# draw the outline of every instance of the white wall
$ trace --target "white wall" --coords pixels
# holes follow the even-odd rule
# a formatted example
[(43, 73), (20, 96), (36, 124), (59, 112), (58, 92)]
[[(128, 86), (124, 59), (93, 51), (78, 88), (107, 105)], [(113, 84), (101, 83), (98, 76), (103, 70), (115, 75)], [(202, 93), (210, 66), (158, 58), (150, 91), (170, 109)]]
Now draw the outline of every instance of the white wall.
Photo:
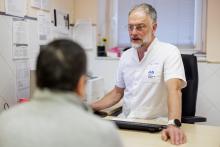
[[(95, 24), (97, 23), (98, 7), (97, 9), (98, 5), (98, 0), (72, 0), (70, 1), (74, 1), (74, 7), (73, 9), (74, 13), (74, 17), (75, 21), (78, 19), (87, 19), (91, 20), (92, 23)], [(60, 0), (58, 0), (61, 2), (64, 2)]]
[(220, 62), (220, 52), (219, 48), (220, 44), (219, 38), (220, 34), (220, 28), (219, 30), (220, 22), (220, 8), (219, 10), (220, 5), (220, 1), (218, 0), (207, 0), (208, 5), (207, 6), (207, 40), (206, 42), (207, 46), (206, 51), (207, 49), (207, 60), (211, 62)]
[(104, 88), (105, 92), (107, 92), (113, 88), (115, 84), (115, 77), (118, 64), (118, 60), (112, 59), (106, 58), (108, 59), (97, 58), (96, 55), (96, 50), (90, 50), (92, 51), (87, 51), (88, 63), (88, 71), (92, 73), (92, 74), (97, 76), (105, 78), (104, 79)]
[(220, 64), (213, 64), (207, 63), (203, 62), (205, 63), (200, 63), (198, 64), (199, 76), (199, 84), (197, 102), (197, 115), (206, 116), (207, 118), (207, 123), (205, 124), (216, 125), (220, 126), (220, 80)]

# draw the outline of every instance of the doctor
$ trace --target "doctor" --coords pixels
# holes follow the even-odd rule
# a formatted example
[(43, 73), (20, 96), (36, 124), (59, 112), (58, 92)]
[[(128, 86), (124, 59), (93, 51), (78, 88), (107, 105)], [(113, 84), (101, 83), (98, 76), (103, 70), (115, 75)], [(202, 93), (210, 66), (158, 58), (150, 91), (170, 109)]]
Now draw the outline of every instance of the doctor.
[(182, 144), (186, 142), (186, 137), (184, 133), (180, 128), (181, 124), (181, 89), (186, 86), (186, 82), (185, 78), (184, 69), (180, 53), (177, 47), (167, 43), (161, 42), (156, 38), (155, 34), (157, 27), (157, 14), (155, 9), (149, 4), (144, 3), (134, 7), (129, 13), (128, 18), (128, 29), (131, 42), (132, 48), (124, 52), (120, 60), (117, 72), (116, 85), (111, 91), (100, 100), (92, 104), (91, 105), (94, 110), (101, 110), (112, 106), (118, 102), (123, 98), (123, 110), (119, 117), (128, 118), (152, 119), (160, 117), (168, 117), (168, 127), (162, 133), (162, 139), (167, 141), (169, 138), (172, 144)]

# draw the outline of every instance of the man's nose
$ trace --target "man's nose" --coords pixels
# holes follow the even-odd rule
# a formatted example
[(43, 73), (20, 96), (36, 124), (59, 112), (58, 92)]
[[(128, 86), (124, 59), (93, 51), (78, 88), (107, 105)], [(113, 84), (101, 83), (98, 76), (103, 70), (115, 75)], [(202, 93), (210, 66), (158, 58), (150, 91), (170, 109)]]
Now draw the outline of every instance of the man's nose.
[(137, 30), (135, 26), (131, 31), (130, 29), (130, 34), (134, 35), (137, 34)]

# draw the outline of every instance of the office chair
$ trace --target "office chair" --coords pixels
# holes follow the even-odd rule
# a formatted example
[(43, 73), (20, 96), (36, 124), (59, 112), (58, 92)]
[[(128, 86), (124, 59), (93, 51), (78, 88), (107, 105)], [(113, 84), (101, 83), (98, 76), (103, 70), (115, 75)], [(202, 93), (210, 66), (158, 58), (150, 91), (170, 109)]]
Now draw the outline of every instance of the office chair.
[(181, 121), (184, 123), (190, 123), (201, 122), (205, 122), (206, 120), (206, 118), (205, 117), (195, 116), (196, 109), (196, 105), (198, 88), (198, 80), (199, 82), (198, 73), (197, 60), (196, 56), (192, 55), (181, 54), (185, 72), (186, 79), (187, 83), (187, 85), (186, 87), (182, 89), (182, 117)]
[[(196, 106), (197, 97), (198, 87), (198, 73), (197, 60), (196, 56), (192, 55), (189, 55), (183, 54), (181, 55), (185, 71), (186, 81), (187, 81), (187, 85), (186, 87), (182, 89), (182, 115), (181, 122), (184, 123), (188, 123), (192, 124), (196, 122), (205, 122), (207, 118), (199, 116), (195, 116)], [(115, 109), (111, 115), (112, 116), (116, 116), (122, 112), (122, 107), (118, 107), (120, 108)]]

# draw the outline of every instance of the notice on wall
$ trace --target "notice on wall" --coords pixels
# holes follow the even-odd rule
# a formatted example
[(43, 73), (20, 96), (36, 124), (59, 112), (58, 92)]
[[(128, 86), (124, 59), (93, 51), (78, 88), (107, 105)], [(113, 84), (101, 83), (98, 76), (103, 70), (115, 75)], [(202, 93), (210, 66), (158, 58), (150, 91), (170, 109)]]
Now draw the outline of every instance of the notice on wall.
[(43, 9), (44, 10), (48, 10), (49, 12), (50, 8), (50, 1), (48, 0), (31, 0), (31, 6), (35, 8)]
[(25, 19), (13, 18), (13, 43), (16, 44), (28, 44), (28, 40), (27, 21), (26, 23)]
[(24, 17), (26, 15), (27, 11), (27, 0), (5, 0), (5, 8), (6, 14), (14, 15), (15, 16)]
[(46, 10), (48, 10), (49, 12), (50, 8), (50, 1), (48, 0), (41, 0), (41, 9)]
[(15, 61), (16, 67), (16, 96), (18, 100), (21, 98), (29, 98), (30, 96), (30, 69), (28, 60), (17, 60)]
[(39, 36), (38, 25), (38, 20), (37, 22), (35, 21), (28, 21), (29, 24), (28, 25), (29, 42), (29, 56), (30, 70), (35, 70), (36, 68), (36, 60), (40, 50)]
[(17, 18), (13, 18), (13, 59), (20, 59), (29, 58), (28, 49), (28, 29), (27, 22), (23, 19)]
[(43, 12), (39, 12), (37, 16), (38, 20), (38, 35), (40, 43), (40, 45), (46, 44), (49, 41), (51, 25), (51, 21), (49, 13)]
[(28, 46), (26, 45), (13, 45), (13, 59), (25, 59), (29, 58), (28, 50)]
[(72, 39), (72, 36), (71, 31), (63, 28), (51, 27), (51, 38), (52, 40), (57, 39)]
[(82, 20), (81, 21), (77, 21), (73, 29), (73, 40), (74, 40), (80, 44), (83, 48), (89, 50), (87, 49), (92, 49), (93, 47), (93, 32), (92, 23), (90, 21)]
[(37, 8), (39, 8), (40, 10), (41, 6), (41, 0), (31, 0), (31, 6)]

